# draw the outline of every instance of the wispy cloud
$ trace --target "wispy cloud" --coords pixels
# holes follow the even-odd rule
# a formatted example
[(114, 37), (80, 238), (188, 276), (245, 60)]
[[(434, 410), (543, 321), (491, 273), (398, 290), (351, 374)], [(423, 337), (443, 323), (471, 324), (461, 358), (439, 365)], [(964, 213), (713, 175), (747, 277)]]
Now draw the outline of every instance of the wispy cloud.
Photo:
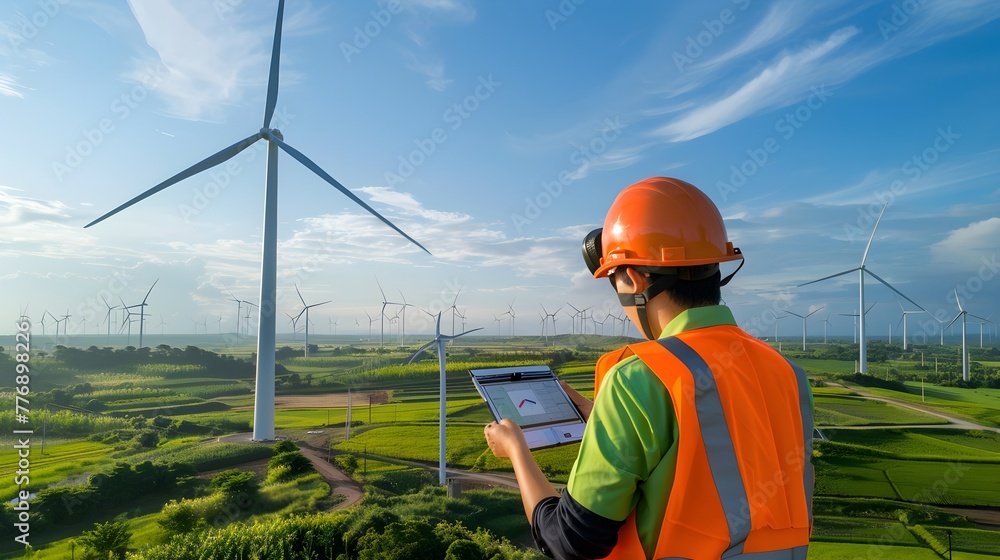
[(998, 249), (997, 242), (1000, 237), (1000, 217), (992, 217), (949, 232), (944, 239), (934, 244), (930, 248), (935, 261), (942, 264), (959, 264), (969, 266), (978, 266), (983, 256), (991, 254), (996, 255)]
[[(662, 88), (670, 106), (646, 108), (644, 112), (652, 120), (665, 115), (667, 122), (656, 127), (652, 134), (672, 142), (681, 142), (700, 137), (746, 118), (800, 102), (811, 94), (814, 87), (834, 87), (884, 63), (913, 53), (976, 28), (1000, 17), (994, 3), (987, 0), (968, 0), (961, 2), (925, 2), (909, 15), (906, 22), (893, 24), (888, 16), (875, 10), (846, 7), (847, 13), (831, 13), (828, 8), (775, 5), (745, 38), (721, 54), (696, 65), (679, 80), (673, 80)], [(750, 55), (770, 52), (778, 48), (782, 49), (768, 64), (749, 75), (741, 71)], [(798, 37), (806, 33), (825, 33), (826, 37), (803, 44)], [(831, 26), (831, 21), (841, 26), (832, 31), (816, 31)], [(845, 19), (856, 21), (858, 25), (841, 25)], [(693, 99), (699, 100), (692, 108), (686, 104)]]
[(426, 77), (425, 83), (429, 88), (440, 92), (445, 90), (454, 80), (445, 75), (444, 61), (440, 60), (428, 61), (420, 59), (416, 54), (409, 50), (404, 50), (404, 56), (408, 59), (407, 66), (408, 68)]
[(817, 81), (817, 68), (829, 54), (840, 48), (860, 31), (854, 27), (847, 27), (833, 32), (825, 41), (811, 44), (799, 51), (786, 53), (732, 93), (687, 112), (653, 133), (674, 142), (691, 140), (710, 133), (723, 127), (765, 110), (785, 106), (808, 96), (812, 88), (828, 84), (823, 81)]

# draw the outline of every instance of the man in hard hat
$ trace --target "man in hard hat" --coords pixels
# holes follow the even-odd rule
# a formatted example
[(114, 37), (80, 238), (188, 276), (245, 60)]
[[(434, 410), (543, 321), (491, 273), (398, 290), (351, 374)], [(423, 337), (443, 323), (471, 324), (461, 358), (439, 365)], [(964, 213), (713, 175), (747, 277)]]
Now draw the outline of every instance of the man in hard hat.
[(812, 399), (805, 373), (762, 342), (738, 328), (728, 307), (720, 305), (720, 289), (736, 272), (722, 279), (718, 263), (742, 260), (742, 253), (729, 242), (721, 215), (710, 199), (695, 187), (677, 179), (654, 177), (626, 187), (613, 202), (602, 227), (584, 238), (584, 260), (596, 278), (608, 277), (628, 315), (648, 340), (608, 353), (598, 361), (593, 405), (574, 391), (570, 394), (589, 420), (565, 492), (560, 496), (541, 473), (518, 426), (508, 419), (485, 426), (485, 437), (495, 456), (511, 458), (537, 546), (554, 558), (648, 559), (652, 558), (790, 560), (805, 559), (812, 526)]

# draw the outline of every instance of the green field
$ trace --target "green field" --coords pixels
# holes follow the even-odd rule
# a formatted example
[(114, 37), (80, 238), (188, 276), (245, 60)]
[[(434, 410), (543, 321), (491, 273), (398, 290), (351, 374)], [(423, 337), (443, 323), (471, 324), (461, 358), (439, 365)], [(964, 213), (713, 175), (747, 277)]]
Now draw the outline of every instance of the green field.
[[(945, 420), (884, 401), (858, 398), (862, 394), (921, 403), (920, 383), (908, 381), (905, 392), (865, 387), (823, 386), (823, 378), (854, 371), (853, 361), (794, 355), (793, 359), (820, 380), (813, 389), (817, 421), (830, 441), (816, 443), (817, 500), (826, 500), (817, 517), (809, 559), (900, 558), (918, 560), (939, 558), (912, 529), (920, 523), (935, 540), (952, 528), (956, 559), (978, 560), (999, 554), (1000, 532), (977, 529), (963, 519), (938, 508), (950, 506), (1000, 508), (1000, 433), (936, 428), (904, 429), (893, 426), (942, 424)], [(211, 434), (249, 430), (252, 419), (252, 371), (244, 378), (196, 364), (152, 362), (132, 367), (86, 369), (54, 364), (45, 380), (69, 387), (72, 407), (97, 406), (103, 411), (95, 415), (78, 414), (81, 424), (106, 434), (122, 432), (110, 445), (81, 439), (48, 441), (45, 455), (32, 437), (32, 490), (67, 481), (86, 482), (87, 475), (109, 467), (116, 461), (189, 462), (205, 469), (261, 458), (260, 447), (235, 444), (219, 445)], [(281, 408), (275, 412), (279, 434), (297, 438), (321, 428), (323, 437), (337, 455), (352, 454), (359, 462), (354, 477), (368, 485), (367, 491), (395, 496), (435, 485), (438, 450), (438, 362), (432, 356), (412, 366), (402, 365), (413, 349), (388, 349), (378, 355), (376, 343), (352, 349), (325, 347), (309, 358), (289, 357), (281, 362), (290, 374), (279, 378), (278, 395), (317, 395), (346, 392), (348, 386), (359, 391), (386, 391), (389, 404), (353, 406), (351, 439), (345, 441), (346, 407)], [(558, 352), (557, 374), (586, 396), (592, 395), (594, 360), (614, 344), (590, 336), (567, 339), (567, 347), (545, 347), (537, 340), (482, 340), (449, 348), (447, 458), (449, 467), (484, 472), (511, 472), (510, 460), (493, 458), (485, 443), (481, 428), (492, 418), (469, 380), (466, 367), (515, 363), (545, 363)], [(1000, 389), (965, 389), (925, 385), (926, 406), (991, 425), (1000, 425)], [(171, 429), (152, 450), (136, 448), (130, 414), (186, 422), (191, 431)], [(319, 489), (275, 487), (269, 490), (274, 514), (309, 514)], [(577, 444), (535, 451), (534, 456), (550, 481), (565, 483), (578, 451)], [(164, 536), (154, 519), (163, 501), (130, 508), (136, 545), (151, 543)], [(523, 538), (527, 524), (519, 510), (479, 522)], [(68, 539), (35, 557), (70, 558)], [(892, 360), (872, 367), (913, 372), (914, 362)], [(0, 492), (14, 495), (13, 476), (0, 481)], [(67, 528), (58, 538), (72, 537), (87, 526)], [(9, 454), (0, 467), (12, 473), (14, 456)], [(0, 412), (0, 421), (14, 422), (11, 416)], [(421, 506), (415, 502), (405, 507), (417, 512)]]
[(883, 401), (872, 400), (843, 395), (820, 394), (814, 396), (815, 406), (815, 425), (821, 426), (901, 425), (912, 424), (942, 424), (948, 422), (938, 417), (903, 408)]

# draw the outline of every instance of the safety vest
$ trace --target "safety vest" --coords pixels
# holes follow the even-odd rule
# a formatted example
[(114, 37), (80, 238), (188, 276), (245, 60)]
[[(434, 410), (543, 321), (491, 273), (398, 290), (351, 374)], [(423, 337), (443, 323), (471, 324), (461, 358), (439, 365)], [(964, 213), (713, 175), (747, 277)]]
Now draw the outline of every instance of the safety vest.
[[(605, 373), (615, 364), (633, 354), (643, 361), (669, 391), (679, 429), (675, 477), (653, 555), (654, 559), (718, 560), (722, 559), (805, 560), (812, 527), (813, 468), (811, 462), (813, 420), (807, 379), (804, 371), (734, 325), (723, 325), (686, 331), (673, 337), (627, 346), (603, 356), (596, 367), (595, 400)], [(618, 543), (608, 559), (647, 559), (639, 538), (634, 510), (620, 529)]]

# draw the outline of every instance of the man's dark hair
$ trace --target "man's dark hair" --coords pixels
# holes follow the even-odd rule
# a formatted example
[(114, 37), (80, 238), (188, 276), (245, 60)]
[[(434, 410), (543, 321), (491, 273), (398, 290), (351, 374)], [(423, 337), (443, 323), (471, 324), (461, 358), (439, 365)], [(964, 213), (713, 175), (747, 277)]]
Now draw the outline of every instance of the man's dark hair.
[[(696, 280), (690, 280), (678, 278), (673, 285), (664, 291), (677, 305), (685, 307), (696, 307), (712, 305), (719, 305), (721, 301), (721, 272), (716, 268), (715, 272), (707, 277)], [(699, 267), (691, 267), (687, 269), (677, 269), (680, 277), (687, 276), (701, 276), (705, 271)], [(633, 285), (627, 274), (621, 274), (620, 279), (622, 283), (629, 287)], [(654, 282), (664, 275), (650, 272), (650, 283)], [(620, 269), (624, 272), (624, 266)]]
[(712, 276), (698, 280), (690, 280), (678, 279), (673, 286), (664, 291), (676, 304), (685, 307), (696, 307), (721, 304), (721, 271), (716, 271)]

